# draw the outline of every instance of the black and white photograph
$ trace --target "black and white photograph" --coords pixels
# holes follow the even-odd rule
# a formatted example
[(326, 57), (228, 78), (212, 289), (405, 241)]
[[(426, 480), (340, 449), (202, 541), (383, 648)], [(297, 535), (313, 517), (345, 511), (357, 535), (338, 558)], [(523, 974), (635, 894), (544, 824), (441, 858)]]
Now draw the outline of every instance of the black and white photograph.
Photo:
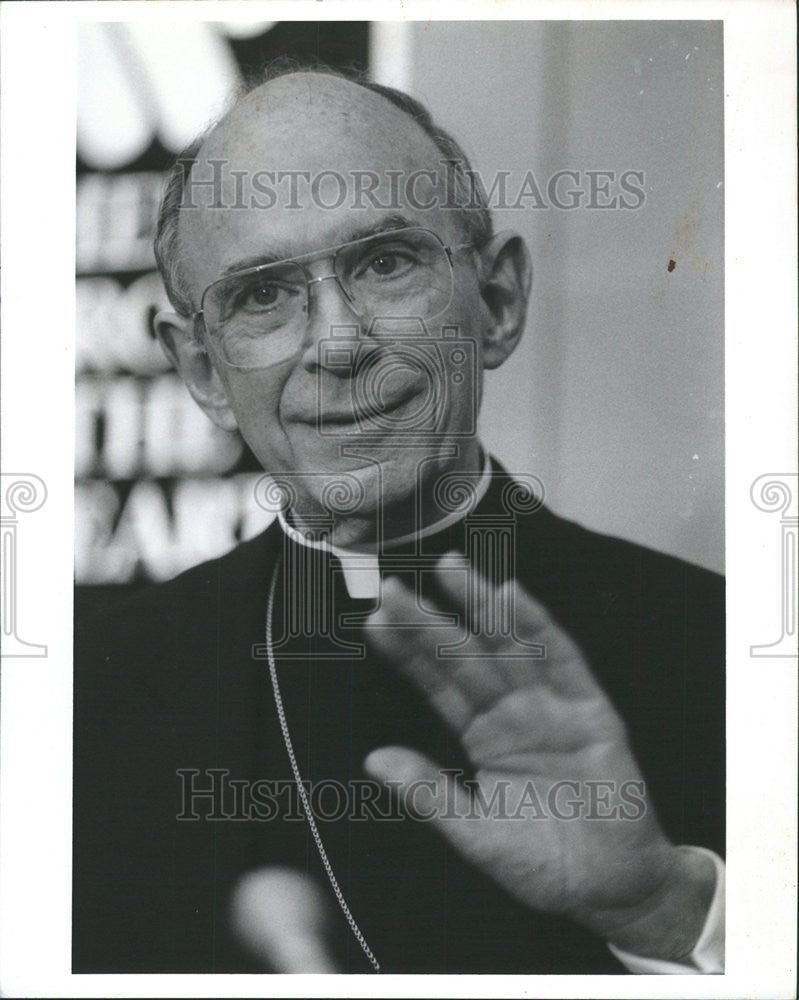
[[(53, 284), (36, 282), (45, 312), (59, 295), (73, 313), (49, 349), (32, 335), (22, 348), (28, 372), (66, 337), (55, 389), (37, 405), (46, 422), (65, 425), (55, 474), (16, 448), (3, 470), (4, 744), (23, 746), (35, 724), (43, 756), (27, 758), (33, 785), (8, 767), (0, 806), (10, 834), (0, 860), (17, 920), (0, 932), (0, 957), (35, 951), (34, 918), (59, 940), (46, 971), (17, 958), (4, 995), (310, 995), (334, 995), (348, 981), (359, 995), (471, 995), (509, 995), (682, 996), (686, 974), (694, 996), (791, 996), (796, 947), (787, 928), (795, 908), (795, 765), (786, 765), (795, 744), (796, 551), (795, 388), (789, 388), (790, 306), (790, 224), (773, 236), (774, 295), (761, 286), (760, 330), (734, 308), (748, 261), (729, 199), (742, 180), (731, 132), (743, 16), (732, 27), (723, 5), (606, 4), (606, 13), (490, 15), (487, 5), (412, 15), (354, 4), (203, 4), (33, 4), (42, 12), (71, 7), (57, 31), (69, 38), (71, 120), (52, 125), (73, 196), (53, 245)], [(57, 662), (58, 726), (8, 708), (9, 697)], [(58, 627), (35, 615), (34, 518), (52, 517), (65, 511), (40, 596)], [(744, 964), (747, 900), (761, 885), (763, 911), (754, 918), (769, 967)], [(22, 789), (51, 787), (59, 844), (48, 860), (40, 805)], [(790, 191), (791, 159), (772, 166), (774, 190)], [(775, 61), (770, 79), (781, 96), (795, 67)], [(3, 159), (4, 215), (18, 167)], [(27, 800), (27, 835), (7, 819)], [(757, 438), (749, 407), (776, 430)], [(774, 4), (773, 26), (796, 15)], [(68, 757), (58, 779), (46, 761)], [(12, 388), (18, 414), (32, 406)], [(48, 209), (35, 210), (42, 240)]]

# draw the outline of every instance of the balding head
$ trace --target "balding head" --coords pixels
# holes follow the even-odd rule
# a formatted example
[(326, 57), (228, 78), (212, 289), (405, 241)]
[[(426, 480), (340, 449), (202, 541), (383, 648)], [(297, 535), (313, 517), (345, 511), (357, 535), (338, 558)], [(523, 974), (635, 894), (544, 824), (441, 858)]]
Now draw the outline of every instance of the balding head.
[(226, 155), (234, 162), (244, 155), (258, 154), (265, 168), (286, 166), (282, 151), (286, 139), (304, 136), (302, 163), (294, 166), (312, 170), (314, 153), (321, 166), (327, 156), (326, 139), (337, 134), (342, 143), (359, 143), (367, 155), (370, 147), (388, 141), (401, 153), (409, 142), (417, 156), (428, 158), (438, 154), (435, 142), (408, 113), (380, 92), (338, 75), (313, 71), (289, 73), (266, 81), (245, 95), (207, 136), (199, 153), (198, 161)]
[[(356, 209), (374, 202), (387, 203), (396, 196), (397, 185), (410, 179), (420, 204), (447, 202), (447, 213), (464, 237), (479, 245), (491, 238), (491, 220), (483, 191), (458, 143), (436, 125), (422, 104), (398, 91), (331, 70), (299, 69), (282, 63), (268, 67), (263, 80), (240, 97), (225, 117), (181, 156), (170, 174), (159, 217), (155, 247), (156, 257), (170, 300), (179, 313), (189, 316), (197, 309), (196, 290), (189, 289), (185, 261), (194, 258), (218, 220), (185, 210), (187, 206), (202, 207), (216, 197), (219, 208), (232, 205), (240, 215), (245, 207), (268, 208), (283, 202), (298, 211), (298, 186), (316, 184), (310, 193), (328, 208), (342, 198), (342, 178)], [(376, 187), (371, 179), (381, 163), (384, 169)], [(436, 181), (417, 175), (426, 171), (436, 172)], [(275, 192), (275, 179), (279, 173), (282, 179)], [(438, 189), (431, 197), (430, 185)]]

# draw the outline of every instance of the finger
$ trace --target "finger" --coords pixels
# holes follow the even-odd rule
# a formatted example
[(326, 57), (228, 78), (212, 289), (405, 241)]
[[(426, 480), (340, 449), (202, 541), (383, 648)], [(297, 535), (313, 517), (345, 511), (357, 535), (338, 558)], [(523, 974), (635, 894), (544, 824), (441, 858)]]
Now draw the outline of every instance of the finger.
[(587, 657), (577, 642), (555, 618), (547, 607), (527, 592), (516, 580), (508, 582), (509, 599), (512, 604), (515, 624), (520, 636), (526, 639), (531, 636), (545, 647), (545, 654), (541, 661), (548, 683), (563, 695), (578, 698), (594, 698), (599, 694), (605, 696), (594, 675)]
[(488, 577), (480, 568), (472, 566), (468, 559), (456, 551), (450, 551), (439, 560), (435, 568), (436, 582), (446, 604), (463, 616), (470, 630), (481, 635), (502, 637), (507, 635), (511, 607), (508, 598), (513, 589), (514, 581), (501, 573), (501, 579)]
[[(496, 582), (491, 580), (456, 552), (449, 552), (439, 560), (436, 566), (436, 582), (447, 604), (464, 617), (471, 631), (493, 641), (491, 645), (497, 645), (509, 638), (509, 632), (513, 623), (518, 584), (512, 579)], [(538, 633), (549, 625), (551, 620), (545, 608), (539, 604), (540, 614), (536, 617), (531, 617), (529, 624), (530, 634), (523, 637), (527, 640), (538, 639)]]
[(534, 598), (515, 580), (508, 580), (497, 587), (475, 570), (471, 570), (471, 580), (455, 570), (464, 563), (455, 553), (449, 553), (440, 561), (437, 571), (437, 584), (456, 608), (469, 608), (472, 631), (479, 630), (485, 645), (503, 663), (501, 655), (504, 649), (516, 654), (520, 642), (541, 644), (543, 655), (529, 660), (507, 659), (504, 663), (504, 674), (512, 685), (525, 685), (544, 679), (562, 693), (578, 697), (593, 697), (600, 690), (582, 650), (561, 625), (557, 623), (546, 606)]
[(464, 622), (468, 634), (470, 655), (474, 656), (477, 651), (483, 653), (486, 660), (495, 660), (495, 667), (504, 678), (509, 689), (538, 684), (540, 661), (546, 656), (546, 646), (532, 629), (529, 636), (518, 636), (515, 621), (515, 581), (509, 580), (495, 584), (456, 552), (449, 552), (436, 565), (436, 582), (446, 607), (455, 610)]
[(466, 857), (474, 860), (478, 857), (483, 839), (478, 820), (467, 818), (473, 814), (471, 797), (467, 789), (448, 772), (420, 753), (403, 747), (384, 747), (370, 753), (364, 762), (364, 768), (371, 777), (388, 784), (402, 809), (409, 815), (420, 821), (429, 822), (457, 849)]
[(478, 710), (494, 702), (510, 689), (497, 664), (486, 663), (474, 658), (447, 657), (440, 654), (444, 648), (462, 638), (462, 630), (452, 626), (430, 626), (429, 612), (420, 609), (413, 594), (396, 579), (392, 578), (384, 582), (381, 607), (369, 617), (366, 628), (367, 637), (373, 648), (394, 664), (397, 669), (421, 689), (444, 718), (457, 728), (466, 724)]
[(469, 575), (474, 573), (468, 558), (455, 549), (444, 554), (438, 561), (435, 568), (436, 584), (445, 600), (461, 615), (465, 615), (468, 610)]
[(330, 914), (327, 899), (319, 885), (306, 874), (291, 869), (276, 867), (264, 867), (246, 873), (235, 887), (231, 900), (231, 922), (234, 933), (248, 951), (268, 969), (281, 973), (330, 973), (339, 971), (328, 947)]

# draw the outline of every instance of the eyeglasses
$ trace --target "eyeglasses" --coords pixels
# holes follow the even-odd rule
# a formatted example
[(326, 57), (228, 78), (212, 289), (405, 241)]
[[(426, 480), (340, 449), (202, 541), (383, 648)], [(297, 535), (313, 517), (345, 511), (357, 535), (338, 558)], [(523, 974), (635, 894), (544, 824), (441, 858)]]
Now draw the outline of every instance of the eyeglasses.
[[(365, 322), (380, 318), (432, 319), (444, 312), (451, 303), (454, 288), (452, 255), (459, 250), (475, 247), (470, 243), (447, 247), (434, 232), (419, 227), (392, 230), (291, 259), (244, 269), (212, 282), (205, 290), (194, 323), (202, 322), (212, 350), (225, 364), (238, 369), (256, 369), (270, 366), (293, 356), (302, 346), (310, 312), (310, 286), (335, 279), (351, 310)], [(331, 257), (332, 273), (313, 278), (305, 264), (324, 257)]]

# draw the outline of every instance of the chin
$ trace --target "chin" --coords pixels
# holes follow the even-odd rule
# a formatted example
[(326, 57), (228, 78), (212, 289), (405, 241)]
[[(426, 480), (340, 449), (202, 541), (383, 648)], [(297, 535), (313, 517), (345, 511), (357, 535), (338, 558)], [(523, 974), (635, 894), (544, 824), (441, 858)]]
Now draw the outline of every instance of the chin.
[(350, 508), (345, 512), (357, 519), (373, 520), (381, 509), (389, 510), (400, 505), (407, 506), (412, 499), (417, 481), (416, 469), (405, 464), (399, 465), (391, 458), (384, 462), (363, 464), (363, 460), (354, 460), (347, 466), (341, 464), (330, 470), (322, 477), (313, 477), (316, 481), (314, 492), (322, 507), (336, 506), (341, 513), (345, 513), (344, 508)]
[(453, 442), (437, 435), (435, 442), (422, 433), (414, 439), (388, 431), (383, 436), (354, 434), (320, 437), (315, 429), (294, 437), (293, 453), (298, 460), (291, 476), (297, 475), (304, 480), (302, 493), (317, 506), (357, 518), (373, 518), (380, 507), (388, 510), (411, 502), (421, 478), (427, 485), (461, 460), (470, 442), (464, 438), (455, 456), (451, 454)]

